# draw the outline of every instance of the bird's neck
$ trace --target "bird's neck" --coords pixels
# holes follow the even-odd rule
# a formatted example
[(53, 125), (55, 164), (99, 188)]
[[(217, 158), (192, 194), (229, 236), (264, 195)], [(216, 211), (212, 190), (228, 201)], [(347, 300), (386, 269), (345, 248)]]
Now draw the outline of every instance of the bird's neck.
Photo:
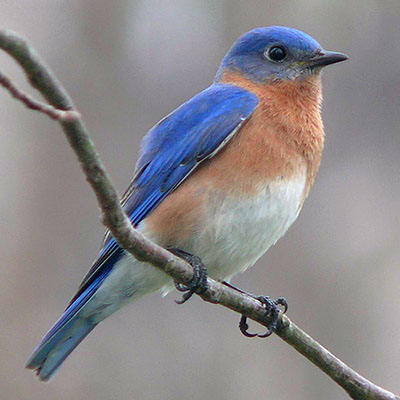
[(269, 82), (264, 84), (255, 83), (239, 74), (228, 71), (221, 76), (220, 83), (230, 84), (239, 86), (257, 95), (259, 99), (259, 110), (263, 115), (263, 119), (268, 126), (273, 126), (276, 137), (304, 158), (307, 164), (307, 186), (305, 195), (307, 195), (319, 167), (324, 141), (324, 133), (321, 113), (322, 91), (320, 75), (311, 76), (303, 80)]

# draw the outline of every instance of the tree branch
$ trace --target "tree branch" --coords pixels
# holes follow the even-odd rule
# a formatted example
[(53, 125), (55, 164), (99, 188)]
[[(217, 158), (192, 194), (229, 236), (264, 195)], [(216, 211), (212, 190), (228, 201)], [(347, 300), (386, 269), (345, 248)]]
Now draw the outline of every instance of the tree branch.
[(33, 110), (39, 111), (47, 115), (51, 118), (58, 121), (69, 121), (76, 120), (80, 118), (80, 114), (76, 111), (71, 110), (67, 111), (60, 110), (53, 107), (45, 103), (36, 100), (32, 97), (18, 89), (7, 76), (0, 72), (0, 85), (10, 92), (13, 97), (22, 102), (29, 108)]
[[(17, 89), (7, 77), (0, 73), (0, 84), (16, 98), (30, 108), (43, 112), (60, 123), (64, 132), (80, 163), (84, 173), (95, 194), (103, 216), (103, 222), (121, 246), (139, 260), (151, 264), (171, 276), (176, 281), (187, 285), (193, 274), (191, 266), (165, 249), (150, 241), (132, 227), (128, 218), (121, 207), (118, 194), (112, 185), (93, 143), (88, 134), (81, 118), (67, 92), (47, 66), (27, 42), (15, 33), (7, 30), (0, 30), (0, 48), (9, 54), (23, 69), (31, 85), (39, 91), (50, 105), (39, 102)], [(289, 320), (286, 315), (280, 315), (276, 334), (302, 354), (341, 386), (353, 399), (384, 400), (400, 400), (398, 396), (375, 385), (350, 368)], [(208, 277), (208, 290), (200, 296), (207, 302), (220, 304), (265, 326), (270, 322), (261, 303), (250, 296), (238, 292)]]

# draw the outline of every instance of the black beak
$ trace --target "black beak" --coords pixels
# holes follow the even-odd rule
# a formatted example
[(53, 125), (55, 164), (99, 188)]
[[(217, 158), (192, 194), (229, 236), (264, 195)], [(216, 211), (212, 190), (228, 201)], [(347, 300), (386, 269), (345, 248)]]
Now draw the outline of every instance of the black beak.
[(324, 51), (324, 50), (320, 52), (315, 56), (308, 61), (311, 67), (322, 67), (347, 60), (349, 57), (345, 54), (338, 52), (328, 51)]

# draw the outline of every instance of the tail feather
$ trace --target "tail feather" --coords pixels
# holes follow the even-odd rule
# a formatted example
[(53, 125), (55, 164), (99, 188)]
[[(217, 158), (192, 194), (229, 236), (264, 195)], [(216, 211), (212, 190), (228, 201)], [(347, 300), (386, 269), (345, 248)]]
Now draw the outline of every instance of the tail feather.
[(73, 300), (58, 320), (44, 337), (39, 344), (27, 362), (26, 368), (34, 370), (37, 374), (40, 380), (47, 381), (52, 378), (65, 359), (94, 328), (98, 324), (88, 320), (82, 316), (82, 312), (85, 306), (96, 291), (103, 280), (104, 280), (104, 275), (95, 280), (77, 296)]
[(69, 321), (61, 326), (54, 332), (50, 331), (51, 335), (46, 335), (42, 341), (38, 346), (28, 361), (26, 367), (35, 371), (41, 381), (47, 381), (52, 378), (64, 361), (68, 356), (90, 332), (94, 329), (97, 324), (89, 322), (86, 319), (80, 318), (78, 313), (72, 317)]

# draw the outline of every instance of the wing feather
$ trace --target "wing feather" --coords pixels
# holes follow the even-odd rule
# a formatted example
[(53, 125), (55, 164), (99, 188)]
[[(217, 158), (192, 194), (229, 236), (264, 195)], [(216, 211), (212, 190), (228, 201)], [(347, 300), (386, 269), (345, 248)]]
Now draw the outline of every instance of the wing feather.
[[(201, 163), (217, 154), (229, 141), (252, 114), (258, 103), (257, 97), (251, 93), (237, 86), (221, 84), (214, 84), (181, 106), (154, 126), (143, 139), (141, 155), (137, 163), (133, 180), (122, 199), (122, 204), (133, 225), (136, 226), (162, 202), (164, 198), (179, 186)], [(98, 276), (108, 275), (112, 269), (110, 259), (114, 263), (122, 256), (123, 252), (110, 234), (106, 233), (102, 248), (91, 269), (84, 279), (77, 293), (71, 301), (70, 306), (87, 290), (94, 293), (92, 285), (104, 281)]]

